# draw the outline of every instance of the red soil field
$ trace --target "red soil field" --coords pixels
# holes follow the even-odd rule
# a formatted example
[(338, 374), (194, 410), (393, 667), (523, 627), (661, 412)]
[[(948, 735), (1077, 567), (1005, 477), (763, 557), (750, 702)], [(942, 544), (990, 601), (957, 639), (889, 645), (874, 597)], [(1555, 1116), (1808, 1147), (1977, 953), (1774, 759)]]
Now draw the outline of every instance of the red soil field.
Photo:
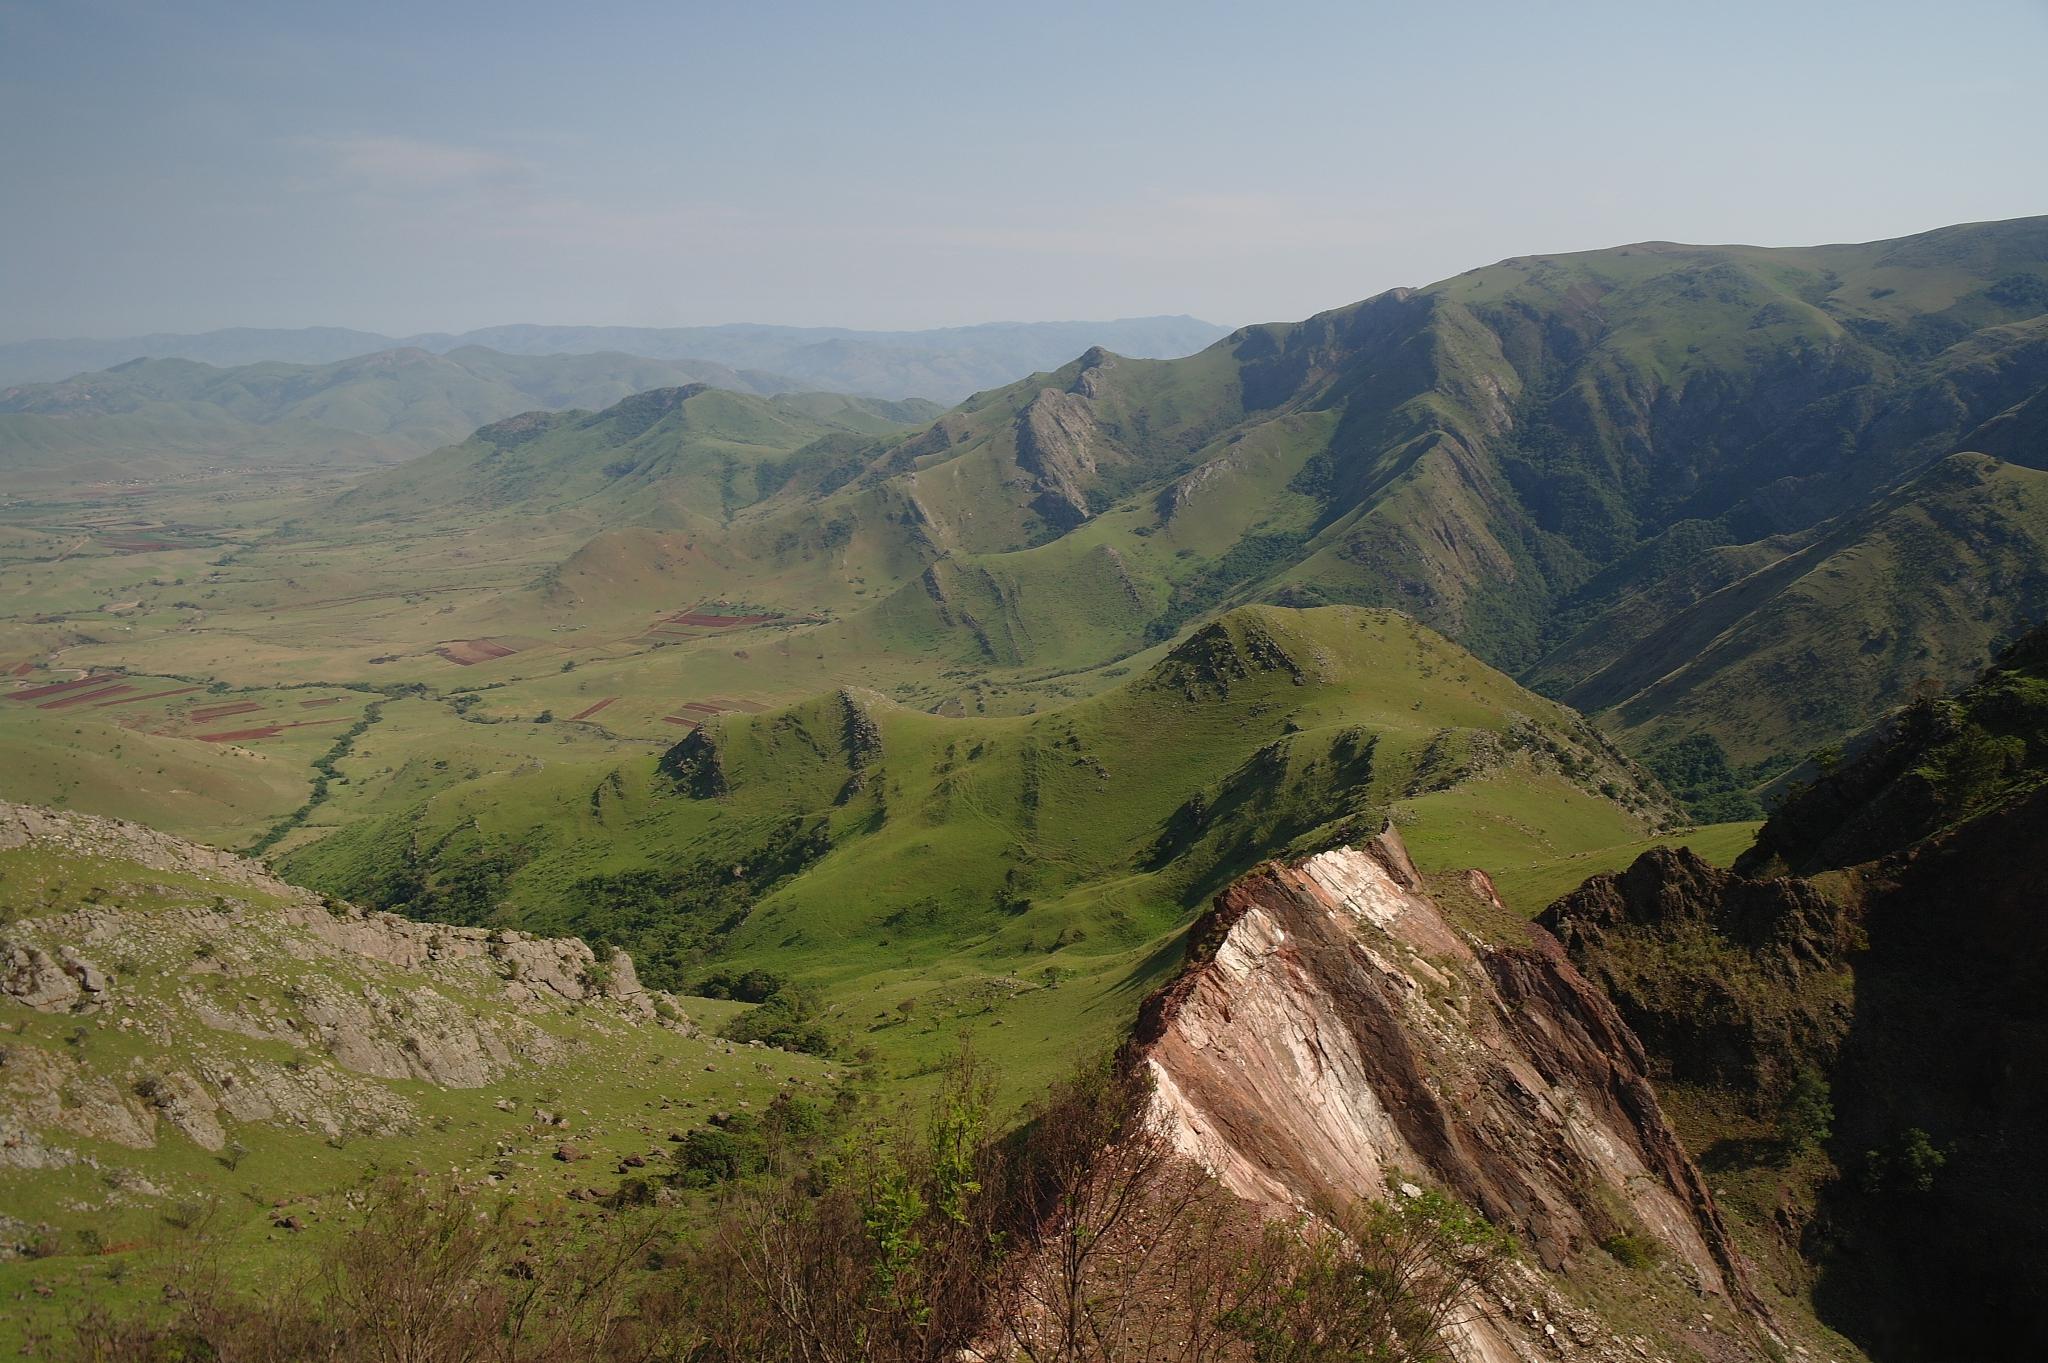
[(75, 690), (81, 687), (103, 685), (115, 679), (112, 675), (102, 674), (53, 683), (9, 693), (6, 698), (19, 701), (27, 701)]
[(749, 713), (762, 713), (769, 709), (767, 705), (753, 701), (715, 696), (707, 698), (707, 702), (724, 710), (737, 710)]
[(18, 677), (29, 675), (34, 669), (34, 661), (24, 661), (14, 666), (11, 670), (11, 674)]
[(329, 697), (303, 701), (300, 704), (302, 708), (311, 708), (328, 706), (340, 703), (343, 697)]
[(574, 715), (569, 717), (571, 722), (586, 719), (598, 713), (616, 701), (619, 697), (607, 697), (586, 708)]
[(186, 694), (203, 688), (196, 685), (129, 697), (122, 699), (105, 701), (95, 708), (106, 706), (122, 706)]
[(342, 719), (305, 721), (195, 736), (197, 741), (216, 742), (236, 742), (275, 737), (287, 730), (306, 727), (316, 727), (347, 722)]
[(117, 685), (111, 687), (79, 692), (54, 700), (42, 703), (37, 708), (47, 710), (54, 710), (101, 700), (134, 691), (135, 687), (130, 685)]
[(671, 715), (663, 717), (663, 722), (671, 724), (685, 726), (692, 729), (698, 727), (699, 721), (693, 718)]
[(205, 722), (231, 715), (260, 710), (262, 705), (256, 702), (244, 702), (192, 710), (184, 718), (191, 722)]
[(722, 629), (755, 625), (779, 618), (768, 614), (751, 614), (731, 616), (696, 612), (684, 612), (666, 618), (667, 623), (713, 629)]
[(434, 651), (446, 660), (461, 666), (467, 666), (514, 655), (518, 650), (487, 640), (470, 640), (456, 642), (438, 647)]
[(679, 710), (707, 716), (714, 716), (723, 712), (719, 706), (702, 702), (686, 702), (679, 706)]

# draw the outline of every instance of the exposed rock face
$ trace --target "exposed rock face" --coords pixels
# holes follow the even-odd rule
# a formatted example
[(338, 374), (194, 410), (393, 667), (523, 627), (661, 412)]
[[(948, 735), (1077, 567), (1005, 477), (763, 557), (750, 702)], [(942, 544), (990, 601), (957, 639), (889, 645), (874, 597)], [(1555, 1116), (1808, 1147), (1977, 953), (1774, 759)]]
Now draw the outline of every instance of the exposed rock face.
[(1050, 527), (1063, 531), (1081, 523), (1090, 515), (1086, 494), (1098, 467), (1096, 443), (1100, 437), (1086, 397), (1047, 388), (1020, 413), (1015, 430), (1017, 464), (1036, 479), (1036, 492), (1031, 507)]
[(97, 1006), (109, 983), (104, 973), (81, 958), (73, 947), (60, 947), (54, 957), (37, 946), (0, 943), (0, 993), (41, 1011), (88, 1011)]
[(1172, 650), (1153, 670), (1152, 678), (1156, 685), (1181, 692), (1188, 700), (1229, 693), (1233, 682), (1251, 678), (1255, 673), (1285, 671), (1299, 684), (1307, 677), (1302, 664), (1253, 618), (1219, 621), (1200, 628)]
[(139, 824), (0, 801), (0, 851), (37, 844), (87, 855), (99, 855), (133, 861), (154, 870), (195, 873), (228, 883), (266, 890), (283, 886), (261, 863), (164, 834)]
[[(1191, 967), (1146, 1005), (1133, 1046), (1157, 1083), (1151, 1120), (1240, 1197), (1276, 1208), (1307, 1208), (1375, 1196), (1409, 1178), (1437, 1184), (1519, 1234), (1544, 1268), (1560, 1270), (1617, 1233), (1652, 1236), (1698, 1288), (1751, 1320), (1767, 1318), (1706, 1185), (1668, 1126), (1649, 1083), (1642, 1048), (1612, 1007), (1545, 936), (1526, 948), (1480, 947), (1459, 936), (1427, 898), (1398, 838), (1387, 832), (1366, 847), (1319, 854), (1298, 865), (1270, 864), (1225, 891), (1191, 937)], [(1492, 1343), (1472, 1342), (1475, 1356), (1523, 1354), (1505, 1326)]]
[(699, 727), (664, 753), (657, 765), (657, 771), (674, 782), (676, 789), (694, 799), (711, 799), (725, 796), (729, 788), (715, 741), (706, 729)]
[(836, 696), (843, 714), (841, 742), (849, 772), (848, 778), (839, 791), (836, 802), (843, 805), (865, 789), (868, 768), (881, 757), (883, 749), (880, 729), (862, 698), (850, 689), (842, 689)]
[(1207, 494), (1224, 475), (1236, 472), (1240, 466), (1236, 456), (1227, 454), (1208, 461), (1171, 482), (1157, 493), (1153, 501), (1153, 509), (1162, 522), (1170, 522), (1189, 506)]

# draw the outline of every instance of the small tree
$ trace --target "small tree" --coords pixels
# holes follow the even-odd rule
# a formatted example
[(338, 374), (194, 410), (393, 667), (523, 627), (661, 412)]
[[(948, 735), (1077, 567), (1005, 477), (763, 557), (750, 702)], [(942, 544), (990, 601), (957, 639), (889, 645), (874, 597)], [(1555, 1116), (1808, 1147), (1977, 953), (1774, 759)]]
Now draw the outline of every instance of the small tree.
[(1778, 1115), (1778, 1133), (1785, 1146), (1794, 1151), (1803, 1151), (1824, 1144), (1831, 1136), (1834, 1117), (1830, 1088), (1824, 1076), (1813, 1066), (1803, 1066), (1781, 1102)]

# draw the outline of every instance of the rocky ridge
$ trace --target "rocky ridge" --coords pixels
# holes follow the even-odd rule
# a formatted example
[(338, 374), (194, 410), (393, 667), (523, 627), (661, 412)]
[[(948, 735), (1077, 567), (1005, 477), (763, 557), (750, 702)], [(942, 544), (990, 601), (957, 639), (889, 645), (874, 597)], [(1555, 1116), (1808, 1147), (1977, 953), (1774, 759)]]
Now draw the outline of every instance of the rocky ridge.
[[(1476, 1305), (1459, 1345), (1468, 1359), (1641, 1358), (1662, 1347), (1673, 1356), (1756, 1357), (1776, 1340), (1774, 1323), (1729, 1236), (1712, 1193), (1661, 1113), (1641, 1046), (1609, 1002), (1539, 933), (1528, 947), (1487, 946), (1456, 931), (1431, 901), (1391, 828), (1361, 848), (1342, 848), (1293, 864), (1271, 863), (1227, 889), (1192, 934), (1188, 969), (1146, 1004), (1129, 1053), (1154, 1082), (1149, 1122), (1236, 1195), (1277, 1215), (1330, 1208), (1359, 1197), (1400, 1197), (1421, 1184), (1435, 1185), (1521, 1237), (1528, 1251), (1506, 1297)], [(1560, 1285), (1611, 1268), (1601, 1247), (1639, 1238), (1653, 1242), (1663, 1266), (1655, 1296), (1673, 1327), (1659, 1343), (1624, 1336)]]

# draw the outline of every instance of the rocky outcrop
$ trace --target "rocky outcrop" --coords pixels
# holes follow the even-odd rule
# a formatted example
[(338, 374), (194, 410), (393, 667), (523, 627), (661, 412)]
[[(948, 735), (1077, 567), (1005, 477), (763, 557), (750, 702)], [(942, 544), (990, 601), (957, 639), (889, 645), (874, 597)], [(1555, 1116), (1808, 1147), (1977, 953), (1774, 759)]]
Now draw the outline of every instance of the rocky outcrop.
[(1155, 686), (1175, 691), (1190, 701), (1228, 695), (1234, 682), (1247, 680), (1263, 673), (1284, 672), (1298, 685), (1308, 678), (1304, 667), (1254, 614), (1240, 613), (1202, 627), (1177, 646), (1154, 668), (1148, 680)]
[[(2039, 786), (1880, 858), (1831, 870), (1826, 882), (1715, 871), (1684, 851), (1647, 854), (1621, 875), (1597, 877), (1544, 914), (1587, 974), (1598, 980), (1641, 1033), (1659, 1075), (1696, 1088), (1702, 1110), (1747, 1117), (1751, 1139), (1726, 1141), (1722, 1159), (1788, 1180), (1795, 1165), (1808, 1169), (1805, 1186), (1789, 1184), (1767, 1219), (1789, 1253), (1805, 1254), (1821, 1319), (1881, 1357), (2039, 1358), (2048, 1347), (2048, 1326), (2024, 1306), (2048, 1294), (2048, 1262), (2034, 1234), (2048, 1179), (2036, 1152), (2048, 1128), (2048, 1097), (2036, 1079), (2048, 1054), (2048, 947), (2038, 888), (2048, 876), (2048, 786)], [(1901, 774), (1893, 781), (1854, 771), (1808, 803), (1810, 844), (1785, 835), (1752, 864), (1826, 864), (1828, 847), (1866, 849), (1865, 839), (1898, 809), (1885, 795), (1921, 779), (1896, 755), (1879, 752), (1864, 760)], [(1779, 1110), (1795, 1079), (1825, 1099), (1824, 1120), (1788, 1132)], [(1860, 781), (1872, 795), (1867, 810), (1841, 798)]]
[(1743, 1107), (1758, 1115), (1770, 1112), (1803, 1068), (1827, 1062), (1849, 1026), (1851, 1014), (1846, 958), (1863, 937), (1857, 919), (1806, 881), (1788, 878), (1753, 879), (1713, 867), (1686, 848), (1658, 848), (1644, 854), (1623, 872), (1595, 876), (1548, 908), (1538, 921), (1561, 942), (1575, 964), (1599, 985), (1647, 1047), (1657, 1079), (1725, 1088)]
[[(68, 1138), (140, 1149), (157, 1145), (168, 1131), (216, 1153), (226, 1147), (232, 1122), (279, 1122), (332, 1137), (405, 1130), (416, 1119), (412, 1103), (392, 1082), (475, 1088), (568, 1058), (576, 1047), (552, 1022), (575, 1011), (581, 1030), (688, 1024), (658, 1021), (657, 998), (641, 986), (630, 958), (612, 949), (602, 959), (580, 940), (422, 922), (369, 912), (276, 880), (261, 864), (114, 820), (0, 803), (0, 847), (46, 851), (93, 865), (98, 884), (86, 902), (18, 916), (0, 931), (0, 1010), (87, 1015), (93, 1029), (123, 1037), (116, 1049), (21, 1043), (0, 1047), (0, 1165), (54, 1167), (72, 1160)], [(659, 1017), (681, 1019), (671, 1001), (660, 1000)]]
[(105, 973), (81, 958), (74, 948), (61, 945), (53, 955), (34, 945), (16, 945), (0, 940), (0, 994), (40, 1011), (90, 1011), (98, 1006), (110, 986)]
[[(1612, 1007), (1545, 935), (1526, 947), (1487, 947), (1460, 936), (1422, 891), (1422, 880), (1391, 830), (1365, 846), (1322, 853), (1296, 865), (1269, 864), (1226, 890), (1191, 935), (1190, 964), (1177, 981), (1146, 1004), (1130, 1053), (1155, 1081), (1151, 1122), (1238, 1196), (1275, 1209), (1314, 1209), (1379, 1196), (1409, 1180), (1438, 1186), (1519, 1234), (1546, 1271), (1568, 1271), (1599, 1245), (1621, 1235), (1650, 1237), (1698, 1290), (1758, 1326), (1768, 1319), (1707, 1186), (1663, 1117), (1638, 1042)], [(1475, 1355), (1524, 1356), (1506, 1324)]]
[(259, 862), (168, 835), (128, 821), (58, 811), (0, 800), (0, 851), (34, 845), (61, 852), (131, 861), (152, 870), (188, 873), (252, 889), (293, 892)]
[(1169, 523), (1222, 476), (1237, 471), (1237, 461), (1232, 456), (1223, 456), (1212, 460), (1171, 482), (1156, 495), (1153, 503), (1155, 512), (1161, 521)]
[(1097, 445), (1099, 434), (1086, 397), (1077, 394), (1046, 388), (1024, 408), (1017, 419), (1014, 436), (1018, 466), (1036, 480), (1031, 509), (1056, 530), (1065, 531), (1087, 519), (1091, 513), (1086, 494), (1098, 468)]
[(880, 729), (862, 698), (850, 689), (841, 689), (836, 698), (842, 712), (841, 743), (849, 773), (834, 802), (844, 805), (865, 790), (868, 770), (882, 756), (883, 746)]
[(727, 795), (729, 787), (716, 742), (708, 730), (700, 726), (665, 752), (657, 763), (658, 773), (672, 781), (676, 790), (694, 799), (713, 799)]

